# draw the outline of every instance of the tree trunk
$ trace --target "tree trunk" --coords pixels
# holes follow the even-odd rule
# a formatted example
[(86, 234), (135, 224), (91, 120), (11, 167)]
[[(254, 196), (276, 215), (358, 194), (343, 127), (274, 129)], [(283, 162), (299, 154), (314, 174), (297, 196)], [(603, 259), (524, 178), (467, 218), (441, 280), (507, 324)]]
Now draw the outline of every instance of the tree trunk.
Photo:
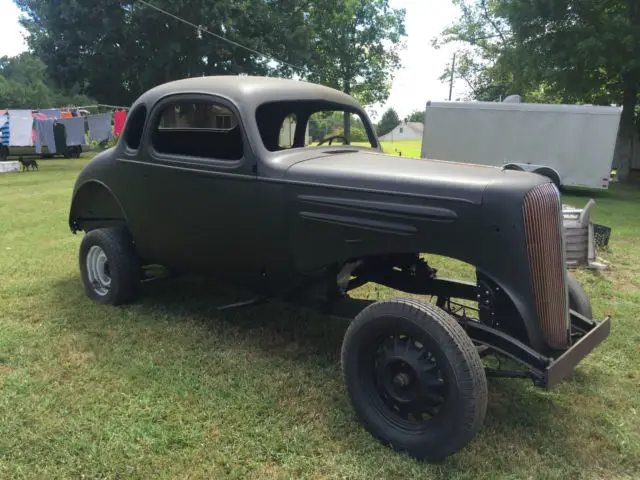
[(634, 124), (634, 115), (637, 102), (638, 88), (636, 82), (636, 76), (632, 73), (627, 73), (623, 75), (623, 108), (616, 146), (615, 152), (617, 172), (617, 178), (622, 182), (628, 182), (630, 179), (630, 170), (634, 152), (634, 138), (636, 131)]
[[(634, 124), (638, 93), (638, 84), (640, 80), (640, 71), (636, 68), (622, 74), (623, 90), (623, 108), (618, 136), (616, 144), (615, 153), (618, 179), (622, 182), (629, 182), (631, 179), (630, 171), (634, 156), (635, 138), (637, 134)], [(636, 27), (640, 26), (640, 8), (636, 0), (628, 1), (629, 16), (629, 20), (632, 26)]]
[[(350, 144), (350, 113), (345, 111), (344, 114), (343, 130), (346, 144)], [(349, 80), (345, 79), (344, 86), (344, 93), (350, 94), (350, 84)]]

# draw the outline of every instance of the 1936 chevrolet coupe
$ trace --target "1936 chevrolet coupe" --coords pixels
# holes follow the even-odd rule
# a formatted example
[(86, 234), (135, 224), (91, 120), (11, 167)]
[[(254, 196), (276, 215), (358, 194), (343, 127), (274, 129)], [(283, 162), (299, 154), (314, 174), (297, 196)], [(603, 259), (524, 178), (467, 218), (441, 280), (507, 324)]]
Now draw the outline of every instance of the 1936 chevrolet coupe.
[[(256, 77), (205, 77), (170, 82), (147, 91), (134, 103), (118, 144), (89, 161), (75, 183), (69, 219), (70, 230), (86, 232), (80, 247), (80, 272), (86, 294), (96, 302), (115, 305), (132, 301), (139, 292), (141, 266), (156, 264), (183, 271), (204, 273), (255, 290), (257, 298), (278, 298), (315, 306), (325, 312), (353, 319), (344, 338), (341, 361), (349, 397), (363, 426), (379, 440), (420, 459), (439, 460), (463, 448), (482, 426), (487, 404), (487, 376), (531, 378), (540, 387), (552, 387), (569, 375), (580, 361), (609, 334), (610, 320), (592, 321), (590, 298), (565, 268), (560, 198), (557, 188), (543, 176), (491, 167), (384, 155), (366, 112), (352, 97), (326, 87), (298, 81)], [(451, 257), (475, 266), (475, 283), (440, 278), (428, 262), (428, 254)], [(410, 294), (389, 300), (367, 301), (350, 298), (348, 292), (371, 281)], [(481, 359), (489, 353), (510, 358), (516, 366), (509, 370), (485, 368)], [(334, 121), (347, 115), (361, 141), (354, 145)]]

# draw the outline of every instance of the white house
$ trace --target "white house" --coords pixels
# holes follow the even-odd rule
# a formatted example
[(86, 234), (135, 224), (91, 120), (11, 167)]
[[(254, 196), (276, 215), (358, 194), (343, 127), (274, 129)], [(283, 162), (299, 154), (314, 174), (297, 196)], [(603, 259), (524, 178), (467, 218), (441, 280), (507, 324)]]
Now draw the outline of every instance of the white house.
[(382, 141), (409, 140), (421, 140), (423, 136), (424, 124), (419, 122), (407, 122), (405, 121), (400, 123), (390, 132), (378, 138)]

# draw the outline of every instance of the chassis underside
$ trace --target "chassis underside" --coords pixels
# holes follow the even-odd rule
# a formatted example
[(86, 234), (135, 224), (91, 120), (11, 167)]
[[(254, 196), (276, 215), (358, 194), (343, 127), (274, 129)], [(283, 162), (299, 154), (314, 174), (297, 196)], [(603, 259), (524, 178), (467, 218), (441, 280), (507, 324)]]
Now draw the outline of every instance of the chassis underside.
[(490, 279), (478, 273), (476, 283), (438, 278), (437, 271), (418, 255), (400, 254), (358, 260), (327, 271), (321, 278), (316, 277), (289, 296), (289, 300), (316, 308), (334, 316), (352, 319), (361, 311), (376, 301), (350, 298), (349, 291), (371, 282), (413, 295), (430, 296), (437, 306), (453, 316), (462, 326), (477, 347), (481, 357), (492, 355), (513, 360), (522, 369), (485, 368), (486, 376), (520, 378), (530, 378), (537, 386), (551, 388), (568, 376), (585, 356), (609, 334), (611, 319), (607, 316), (601, 323), (588, 318), (570, 309), (571, 345), (567, 350), (544, 354), (528, 346), (527, 336), (522, 321), (512, 303)]

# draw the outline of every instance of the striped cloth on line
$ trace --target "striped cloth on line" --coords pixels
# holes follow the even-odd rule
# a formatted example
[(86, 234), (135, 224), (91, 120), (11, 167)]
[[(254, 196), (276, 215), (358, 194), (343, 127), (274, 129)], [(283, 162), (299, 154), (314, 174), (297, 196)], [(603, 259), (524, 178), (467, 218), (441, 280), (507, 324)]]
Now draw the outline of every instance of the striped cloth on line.
[(1, 144), (5, 146), (9, 145), (10, 132), (9, 127), (9, 123), (8, 119), (6, 115), (3, 115), (0, 119)]

